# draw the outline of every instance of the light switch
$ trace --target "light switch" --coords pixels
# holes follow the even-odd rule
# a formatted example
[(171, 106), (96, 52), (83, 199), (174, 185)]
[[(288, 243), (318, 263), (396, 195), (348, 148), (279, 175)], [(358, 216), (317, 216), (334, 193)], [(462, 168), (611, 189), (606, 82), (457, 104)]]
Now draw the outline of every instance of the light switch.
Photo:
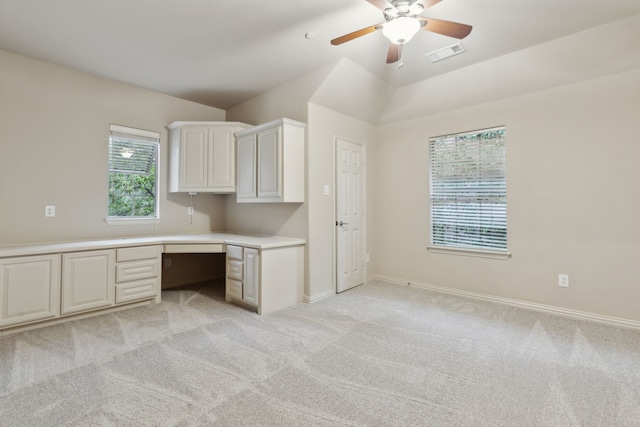
[(325, 196), (329, 196), (330, 194), (330, 189), (329, 185), (324, 185), (324, 194)]

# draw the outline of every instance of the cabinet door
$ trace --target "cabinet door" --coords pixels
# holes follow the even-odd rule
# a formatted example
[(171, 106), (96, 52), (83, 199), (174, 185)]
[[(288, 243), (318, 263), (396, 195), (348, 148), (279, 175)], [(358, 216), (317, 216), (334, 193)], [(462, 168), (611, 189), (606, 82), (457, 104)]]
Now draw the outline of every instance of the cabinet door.
[(243, 199), (254, 199), (257, 193), (256, 190), (256, 134), (250, 134), (238, 139), (237, 143), (238, 151), (238, 169), (237, 198), (239, 201)]
[(0, 259), (0, 327), (57, 317), (60, 313), (60, 255), (46, 255), (4, 259)]
[(180, 188), (184, 190), (200, 188), (206, 187), (208, 182), (208, 152), (208, 132), (207, 127), (201, 126), (189, 126), (181, 129), (180, 152)]
[(62, 314), (66, 314), (114, 305), (115, 299), (115, 250), (103, 250), (99, 251), (93, 251), (63, 254)]
[(258, 198), (282, 198), (282, 169), (281, 161), (282, 139), (282, 127), (278, 126), (258, 133), (257, 138), (258, 172), (258, 180), (257, 194)]
[(244, 302), (256, 306), (258, 305), (260, 282), (260, 273), (259, 252), (257, 249), (245, 248), (244, 253), (244, 269), (243, 292), (242, 298)]
[(208, 161), (209, 165), (208, 174), (208, 185), (213, 191), (220, 192), (232, 192), (236, 191), (235, 173), (235, 139), (232, 127), (210, 127), (209, 132)]

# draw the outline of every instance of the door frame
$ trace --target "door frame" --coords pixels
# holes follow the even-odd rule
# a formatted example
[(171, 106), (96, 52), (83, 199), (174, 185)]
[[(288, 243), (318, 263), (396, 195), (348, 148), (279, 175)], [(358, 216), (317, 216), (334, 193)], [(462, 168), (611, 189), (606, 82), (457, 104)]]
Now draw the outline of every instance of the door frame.
[(338, 188), (337, 171), (338, 139), (361, 146), (364, 161), (363, 165), (362, 188), (363, 233), (362, 234), (364, 253), (363, 284), (367, 283), (368, 273), (368, 266), (369, 262), (368, 257), (368, 241), (367, 234), (368, 224), (367, 185), (367, 166), (368, 162), (367, 155), (367, 146), (366, 142), (347, 137), (335, 133), (332, 134), (333, 150), (333, 160), (332, 177), (333, 185), (332, 208), (333, 215), (332, 222), (333, 227), (332, 240), (333, 253), (332, 260), (332, 277), (334, 294), (338, 294), (337, 283), (337, 267), (338, 263), (337, 232), (337, 192)]

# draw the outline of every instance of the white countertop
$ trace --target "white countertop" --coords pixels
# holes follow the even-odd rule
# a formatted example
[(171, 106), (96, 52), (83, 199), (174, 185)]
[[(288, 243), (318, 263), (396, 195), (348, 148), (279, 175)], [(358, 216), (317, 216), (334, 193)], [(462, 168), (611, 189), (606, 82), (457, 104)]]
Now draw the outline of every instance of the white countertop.
[(273, 236), (249, 235), (224, 232), (222, 233), (190, 234), (122, 238), (99, 240), (75, 241), (17, 245), (6, 245), (0, 246), (0, 257), (9, 257), (94, 250), (113, 248), (152, 245), (191, 244), (229, 244), (261, 249), (268, 249), (282, 247), (303, 245), (307, 243), (304, 239)]

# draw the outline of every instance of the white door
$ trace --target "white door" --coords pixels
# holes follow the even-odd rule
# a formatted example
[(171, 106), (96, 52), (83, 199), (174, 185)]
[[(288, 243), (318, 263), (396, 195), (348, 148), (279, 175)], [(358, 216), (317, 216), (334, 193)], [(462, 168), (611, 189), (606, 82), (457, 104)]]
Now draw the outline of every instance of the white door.
[(364, 163), (363, 146), (337, 137), (336, 142), (336, 223), (337, 292), (341, 292), (363, 283), (365, 278), (364, 231)]

